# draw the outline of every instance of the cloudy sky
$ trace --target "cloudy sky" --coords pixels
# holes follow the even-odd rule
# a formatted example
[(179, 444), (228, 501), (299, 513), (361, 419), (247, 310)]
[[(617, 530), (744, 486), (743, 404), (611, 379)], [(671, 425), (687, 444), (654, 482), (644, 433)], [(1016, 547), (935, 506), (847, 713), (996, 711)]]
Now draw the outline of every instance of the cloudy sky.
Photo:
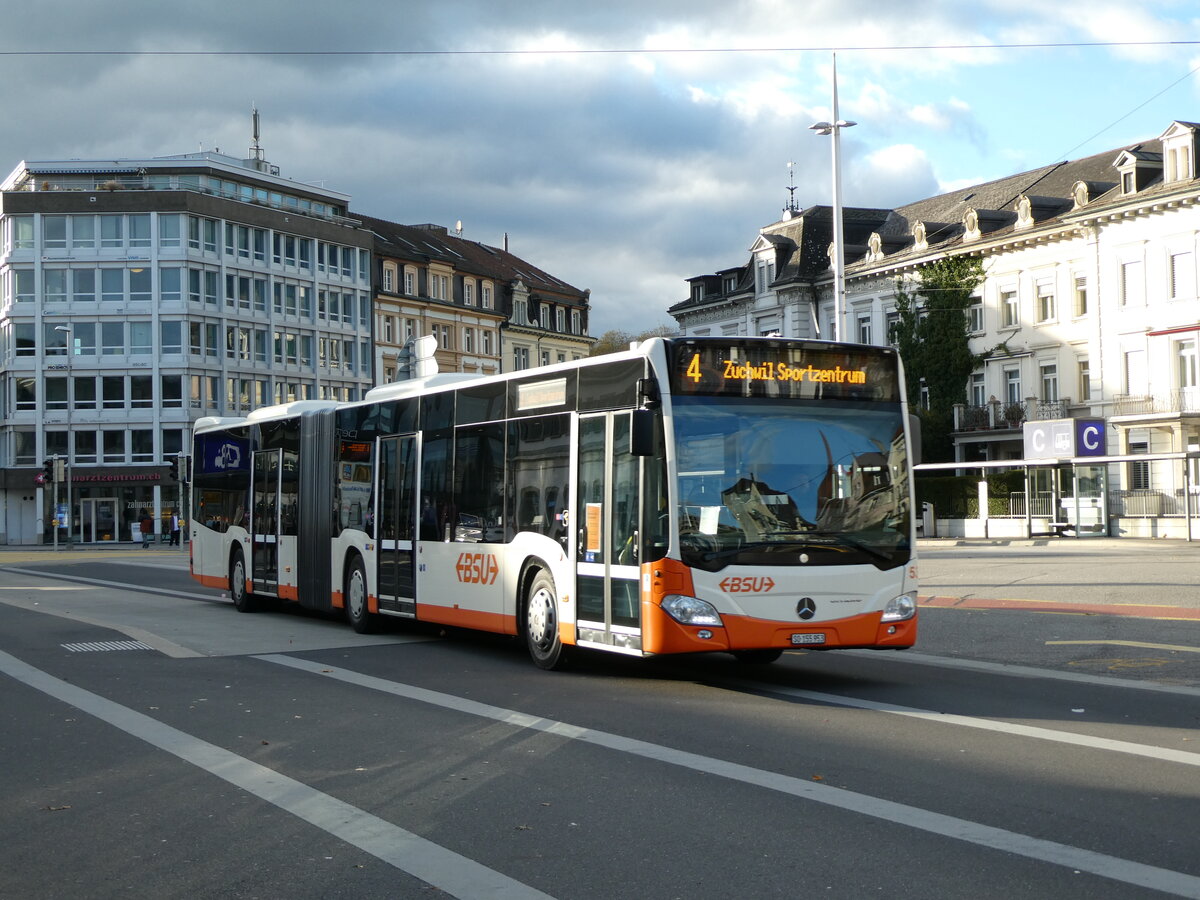
[(1191, 0), (975, 0), (929, 0), (916, 4), (857, 0), (613, 0), (598, 5), (551, 0), (222, 0), (187, 5), (159, 0), (0, 0), (0, 175), (24, 159), (139, 157), (215, 149), (242, 157), (251, 143), (250, 106), (260, 109), (265, 154), (287, 177), (351, 193), (353, 210), (403, 223), (463, 224), (465, 237), (499, 246), (507, 232), (513, 252), (580, 288), (592, 289), (592, 332), (645, 330), (671, 321), (665, 309), (686, 296), (684, 278), (743, 263), (758, 229), (780, 218), (793, 168), (798, 204), (830, 203), (830, 142), (807, 127), (830, 116), (832, 51), (836, 49), (841, 117), (860, 123), (842, 134), (843, 198), (848, 205), (891, 207), (966, 185), (1156, 137), (1175, 119), (1200, 120), (1200, 8)]

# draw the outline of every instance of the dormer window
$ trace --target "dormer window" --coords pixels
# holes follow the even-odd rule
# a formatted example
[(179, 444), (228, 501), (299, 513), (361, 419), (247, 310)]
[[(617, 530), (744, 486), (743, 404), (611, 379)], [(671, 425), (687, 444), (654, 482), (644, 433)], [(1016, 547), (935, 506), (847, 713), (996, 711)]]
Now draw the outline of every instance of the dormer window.
[(1168, 183), (1192, 180), (1195, 176), (1195, 145), (1197, 125), (1176, 121), (1160, 137), (1163, 151), (1164, 173), (1164, 181)]
[(1163, 175), (1163, 153), (1145, 149), (1142, 144), (1122, 152), (1113, 165), (1120, 174), (1123, 195), (1132, 195), (1144, 189)]

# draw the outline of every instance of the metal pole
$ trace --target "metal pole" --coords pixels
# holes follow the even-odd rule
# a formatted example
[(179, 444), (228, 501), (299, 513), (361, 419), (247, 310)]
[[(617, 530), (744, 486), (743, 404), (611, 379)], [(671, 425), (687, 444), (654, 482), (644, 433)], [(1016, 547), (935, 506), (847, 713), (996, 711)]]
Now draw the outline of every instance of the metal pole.
[(58, 503), (59, 497), (57, 471), (57, 465), (58, 457), (56, 453), (51, 459), (51, 488), (52, 510), (51, 520), (52, 524), (52, 539), (54, 550), (57, 551), (58, 547), (58, 531), (59, 527), (58, 516)]
[(840, 139), (841, 121), (839, 117), (836, 60), (836, 53), (833, 59), (832, 153), (834, 256), (834, 340), (839, 342), (844, 340), (844, 292), (844, 243), (840, 164)]

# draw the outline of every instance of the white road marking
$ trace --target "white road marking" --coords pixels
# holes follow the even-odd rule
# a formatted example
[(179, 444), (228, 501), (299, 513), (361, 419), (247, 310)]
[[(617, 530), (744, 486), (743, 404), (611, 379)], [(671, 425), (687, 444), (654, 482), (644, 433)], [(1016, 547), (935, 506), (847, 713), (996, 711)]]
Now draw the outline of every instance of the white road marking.
[(1200, 687), (1166, 684), (1100, 675), (1086, 674), (1012, 664), (934, 656), (909, 650), (882, 655), (878, 650), (837, 650), (838, 654), (855, 656), (862, 659), (921, 665), (955, 670), (984, 672), (989, 674), (1041, 680), (1054, 680), (1116, 688), (1186, 696), (1200, 699)]
[(1175, 645), (1123, 640), (1057, 640), (1044, 642), (1048, 646), (1075, 645), (1106, 645), (1158, 650), (1173, 652), (1181, 652), (1200, 653), (1200, 647), (1183, 645)]
[(469, 900), (553, 900), (550, 896), (307, 785), (100, 696), (62, 681), (0, 650), (0, 672), (72, 706), (252, 794), (452, 896)]
[(274, 654), (255, 657), (265, 661), (458, 712), (596, 745), (620, 752), (738, 781), (931, 833), (1183, 897), (1200, 897), (1200, 877), (1053, 842), (826, 785), (617, 735), (573, 725), (422, 688), (370, 676), (303, 659)]
[(762, 693), (793, 697), (834, 705), (881, 712), (933, 722), (989, 731), (1144, 757), (1191, 766), (1200, 766), (1200, 753), (1181, 751), (1165, 748), (995, 720), (939, 712), (837, 695), (754, 682), (735, 681), (724, 679), (724, 683)]

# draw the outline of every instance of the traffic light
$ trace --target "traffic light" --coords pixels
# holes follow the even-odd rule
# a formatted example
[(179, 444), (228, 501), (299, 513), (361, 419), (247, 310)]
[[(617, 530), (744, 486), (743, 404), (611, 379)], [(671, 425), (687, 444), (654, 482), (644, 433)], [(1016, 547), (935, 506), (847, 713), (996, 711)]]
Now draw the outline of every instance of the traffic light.
[(179, 457), (171, 457), (169, 464), (169, 470), (168, 474), (171, 479), (177, 482), (180, 480), (179, 469)]
[(55, 461), (53, 458), (49, 458), (44, 461), (43, 468), (43, 477), (45, 483), (51, 483), (54, 481), (55, 471)]

